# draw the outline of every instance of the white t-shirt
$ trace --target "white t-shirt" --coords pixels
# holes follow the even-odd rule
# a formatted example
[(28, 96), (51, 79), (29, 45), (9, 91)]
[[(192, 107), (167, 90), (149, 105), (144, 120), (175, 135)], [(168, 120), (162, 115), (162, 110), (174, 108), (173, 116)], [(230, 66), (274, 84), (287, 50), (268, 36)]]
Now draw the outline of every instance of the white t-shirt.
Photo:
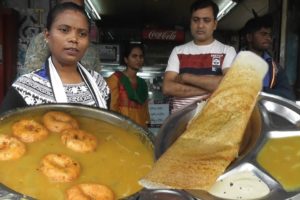
[[(230, 67), (236, 55), (235, 49), (231, 46), (226, 45), (216, 40), (214, 40), (211, 44), (205, 45), (197, 45), (192, 41), (182, 45), (175, 47), (170, 55), (166, 71), (172, 71), (178, 73), (188, 73), (200, 75), (222, 75), (223, 70)], [(172, 112), (182, 108), (190, 104), (203, 99), (207, 97), (210, 94), (206, 94), (206, 95), (184, 98), (173, 97), (172, 104)]]

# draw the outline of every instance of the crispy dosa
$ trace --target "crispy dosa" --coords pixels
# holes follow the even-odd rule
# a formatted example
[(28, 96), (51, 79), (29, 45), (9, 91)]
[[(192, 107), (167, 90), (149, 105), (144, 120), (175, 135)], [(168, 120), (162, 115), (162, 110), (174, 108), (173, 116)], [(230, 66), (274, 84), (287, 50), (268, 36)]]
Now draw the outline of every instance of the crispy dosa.
[(262, 81), (267, 71), (267, 63), (257, 55), (248, 51), (243, 51), (238, 54), (230, 69), (223, 78), (219, 86), (208, 100), (202, 111), (189, 125), (186, 130), (157, 161), (150, 173), (145, 176), (139, 183), (146, 188), (161, 188), (209, 190), (219, 176), (225, 171), (228, 166), (238, 155), (239, 150), (243, 135), (256, 102), (259, 93), (262, 87)]

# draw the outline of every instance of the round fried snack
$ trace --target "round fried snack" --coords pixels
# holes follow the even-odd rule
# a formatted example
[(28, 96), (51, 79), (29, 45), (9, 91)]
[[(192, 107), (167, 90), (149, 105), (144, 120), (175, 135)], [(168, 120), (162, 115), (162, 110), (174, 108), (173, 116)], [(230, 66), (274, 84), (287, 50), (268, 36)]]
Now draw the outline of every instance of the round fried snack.
[(48, 130), (42, 125), (34, 120), (24, 119), (21, 120), (13, 124), (12, 129), (14, 137), (15, 136), (23, 142), (28, 143), (39, 141), (47, 137), (48, 135)]
[(50, 181), (55, 182), (70, 182), (74, 180), (79, 177), (80, 173), (80, 167), (79, 163), (67, 156), (62, 154), (48, 154), (42, 159), (41, 163), (40, 170)]
[(104, 185), (97, 184), (93, 184), (85, 183), (86, 184), (82, 184), (76, 185), (72, 187), (66, 191), (66, 199), (69, 200), (87, 200), (91, 199), (96, 200), (113, 200), (115, 199), (114, 194), (110, 188)]
[(47, 129), (51, 131), (51, 132), (60, 133), (65, 130), (75, 128), (79, 128), (79, 126), (77, 120), (75, 119), (70, 115), (66, 113), (58, 111), (48, 111), (43, 117), (43, 122)]
[(68, 129), (62, 132), (62, 134), (61, 139), (62, 143), (66, 145), (66, 146), (74, 151), (82, 153), (91, 152), (95, 150), (97, 146), (97, 139), (95, 136), (84, 131), (79, 129)]
[(0, 160), (2, 161), (9, 160), (13, 160), (17, 159), (21, 157), (25, 154), (26, 150), (26, 148), (25, 144), (20, 141), (16, 138), (11, 136), (2, 134), (1, 136), (0, 134)]

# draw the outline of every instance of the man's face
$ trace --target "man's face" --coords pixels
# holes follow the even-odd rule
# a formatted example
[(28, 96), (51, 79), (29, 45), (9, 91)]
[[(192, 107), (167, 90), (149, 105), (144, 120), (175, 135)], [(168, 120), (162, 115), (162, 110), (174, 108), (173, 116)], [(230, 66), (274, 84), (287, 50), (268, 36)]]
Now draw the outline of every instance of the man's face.
[(252, 49), (256, 51), (263, 51), (267, 50), (271, 47), (272, 41), (271, 28), (262, 28), (257, 31), (253, 33), (247, 34), (247, 39), (249, 46), (250, 50)]
[(199, 45), (205, 45), (210, 44), (213, 40), (213, 33), (217, 26), (217, 20), (214, 19), (213, 10), (210, 6), (206, 8), (198, 9), (192, 13), (190, 25), (191, 33), (194, 38), (194, 42)]

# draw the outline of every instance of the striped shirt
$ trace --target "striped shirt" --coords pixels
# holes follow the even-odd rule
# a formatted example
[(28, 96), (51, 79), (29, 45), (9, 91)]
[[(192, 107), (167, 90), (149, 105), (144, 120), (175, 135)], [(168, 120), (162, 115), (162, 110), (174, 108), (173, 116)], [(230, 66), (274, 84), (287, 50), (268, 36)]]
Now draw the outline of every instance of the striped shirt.
[[(183, 73), (187, 73), (199, 75), (222, 75), (223, 70), (230, 67), (236, 55), (236, 51), (233, 47), (226, 45), (216, 40), (214, 40), (211, 44), (207, 45), (197, 45), (192, 41), (174, 48), (169, 58), (168, 65), (165, 71), (172, 71), (180, 74)], [(173, 112), (195, 102), (195, 101), (199, 101), (207, 98), (210, 94), (209, 93), (204, 95), (185, 98), (173, 97), (171, 103), (172, 112)]]

